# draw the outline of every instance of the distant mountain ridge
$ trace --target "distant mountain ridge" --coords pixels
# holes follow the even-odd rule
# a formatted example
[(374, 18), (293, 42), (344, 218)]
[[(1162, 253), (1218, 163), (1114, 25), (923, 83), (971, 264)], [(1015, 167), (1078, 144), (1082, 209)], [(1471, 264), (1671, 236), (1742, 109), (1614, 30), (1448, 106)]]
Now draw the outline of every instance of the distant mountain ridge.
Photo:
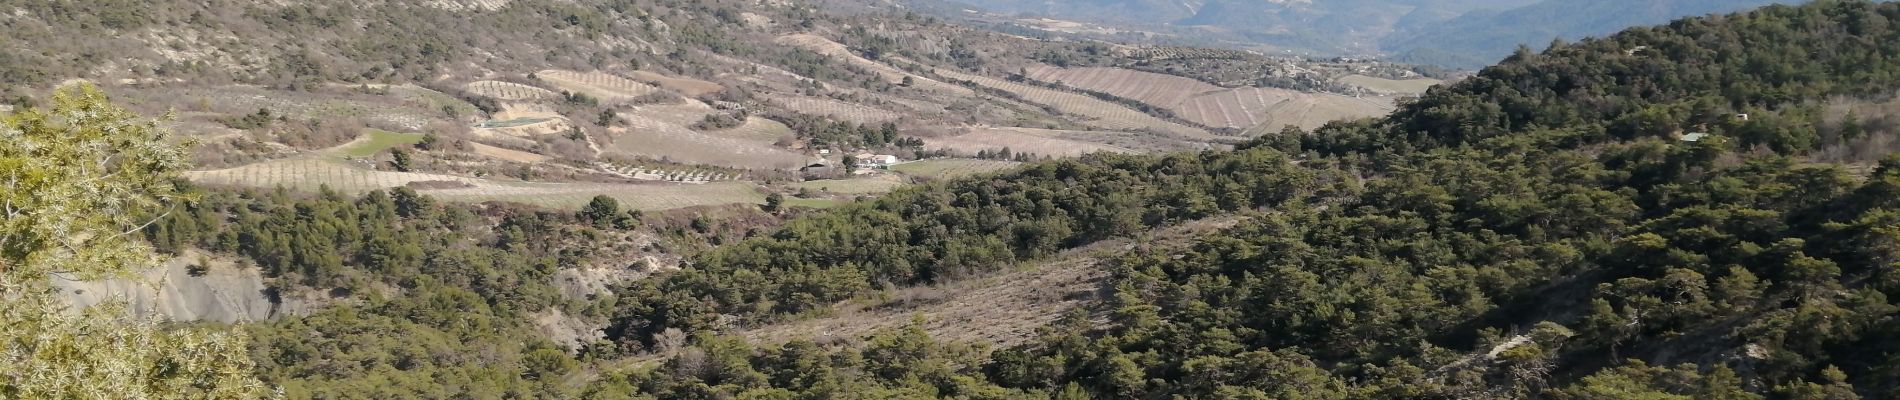
[(1478, 11), (1441, 23), (1424, 26), (1407, 34), (1388, 37), (1381, 46), (1402, 61), (1471, 68), (1487, 65), (1510, 53), (1518, 44), (1525, 44), (1539, 51), (1552, 39), (1576, 40), (1584, 37), (1605, 35), (1632, 26), (1659, 24), (1679, 17), (1736, 11), (1791, 1), (1761, 0), (1609, 0), (1575, 1), (1546, 0), (1532, 5), (1500, 12)]
[(962, 0), (957, 3), (998, 13), (1098, 23), (1127, 29), (1152, 30), (1180, 37), (1254, 48), (1304, 52), (1317, 55), (1383, 55), (1407, 62), (1466, 68), (1485, 66), (1508, 54), (1520, 43), (1539, 49), (1556, 37), (1573, 40), (1588, 36), (1607, 34), (1631, 26), (1662, 23), (1678, 17), (1737, 11), (1771, 4), (1800, 2), (1784, 0), (1504, 0), (1490, 1), (1462, 0), (1070, 0), (1014, 1), (1009, 0)]

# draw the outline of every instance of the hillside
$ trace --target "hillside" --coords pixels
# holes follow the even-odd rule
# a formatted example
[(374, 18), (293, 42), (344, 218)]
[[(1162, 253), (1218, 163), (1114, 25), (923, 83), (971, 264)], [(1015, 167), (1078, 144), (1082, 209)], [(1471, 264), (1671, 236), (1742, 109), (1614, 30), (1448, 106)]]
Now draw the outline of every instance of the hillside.
[[(804, 384), (835, 379), (862, 393), (980, 393), (987, 397), (1260, 398), (1889, 398), (1899, 394), (1892, 368), (1896, 285), (1888, 270), (1896, 160), (1820, 162), (1824, 149), (1847, 143), (1886, 143), (1898, 131), (1885, 119), (1842, 119), (1834, 104), (1882, 101), (1900, 87), (1893, 64), (1846, 62), (1900, 56), (1900, 33), (1883, 24), (1900, 5), (1833, 2), (1677, 22), (1512, 57), (1476, 76), (1401, 107), (1387, 119), (1330, 125), (1310, 134), (1262, 138), (1235, 151), (1163, 156), (1097, 156), (1029, 165), (1021, 170), (911, 189), (784, 225), (776, 234), (717, 249), (678, 274), (641, 282), (620, 294), (637, 301), (617, 313), (608, 337), (637, 346), (673, 346), (655, 338), (794, 322), (857, 298), (1009, 275), (1004, 265), (1062, 258), (1063, 250), (1223, 214), (1242, 218), (1235, 227), (1199, 236), (1188, 249), (1158, 245), (1110, 261), (1099, 314), (1077, 313), (1059, 319), (1028, 344), (988, 350), (930, 340), (935, 321), (859, 337), (756, 347), (716, 338), (649, 371), (628, 371), (599, 390), (636, 389), (663, 397), (714, 397), (721, 393), (827, 393), (838, 386)], [(842, 347), (843, 358), (813, 359), (816, 342)], [(729, 376), (681, 360), (710, 360)]]
[[(350, 194), (404, 186), (457, 203), (514, 202), (573, 210), (600, 193), (647, 211), (762, 202), (770, 195), (811, 194), (802, 204), (836, 204), (852, 196), (800, 191), (796, 180), (849, 178), (861, 172), (899, 183), (932, 179), (888, 170), (889, 165), (845, 166), (847, 156), (890, 155), (900, 162), (985, 159), (1007, 152), (1011, 161), (1080, 156), (1087, 149), (1144, 152), (1222, 148), (1285, 125), (1314, 127), (1328, 119), (1374, 117), (1418, 86), (1392, 91), (1379, 81), (1336, 81), (1355, 74), (1422, 81), (1403, 66), (1345, 64), (1265, 78), (1252, 71), (1299, 70), (1265, 58), (1221, 60), (1218, 67), (1152, 62), (1190, 49), (1104, 51), (1105, 44), (1023, 38), (899, 12), (836, 13), (795, 4), (727, 0), (699, 2), (628, 0), (584, 4), (555, 0), (485, 2), (301, 2), (25, 4), (0, 20), (27, 44), (0, 49), (0, 81), (10, 85), (2, 95), (15, 107), (45, 104), (44, 87), (81, 79), (99, 84), (130, 108), (152, 116), (177, 111), (167, 126), (197, 141), (191, 180), (229, 188), (286, 188), (310, 194), (325, 186)], [(1126, 67), (1152, 63), (1181, 79), (1233, 86), (1273, 87), (1269, 96), (1212, 96), (1184, 109), (1099, 95), (1090, 88), (1019, 83), (1012, 73), (1056, 59)], [(1038, 134), (996, 138), (992, 133), (1061, 131), (1076, 147), (1046, 147)], [(952, 132), (992, 132), (951, 146), (925, 145)]]
[[(191, 362), (114, 358), (174, 391), (209, 390), (200, 375), (234, 376), (293, 398), (1013, 399), (1174, 398), (1459, 399), (1844, 399), (1900, 397), (1900, 273), (1900, 118), (1890, 111), (1900, 100), (1900, 3), (1829, 1), (1689, 19), (1513, 54), (1473, 75), (1434, 86), (1427, 69), (1359, 60), (1287, 60), (1238, 51), (1015, 36), (879, 7), (838, 9), (746, 0), (482, 1), (248, 2), (137, 7), (121, 2), (24, 4), (3, 19), (32, 45), (0, 49), (0, 80), (11, 84), (0, 171), (55, 190), (0, 191), (10, 208), (0, 226), (0, 302), (49, 274), (46, 297), (83, 305), (127, 293), (135, 312), (197, 322), (159, 325), (95, 310), (72, 317), (218, 339)], [(1431, 26), (1376, 7), (1476, 9), (1483, 1), (1269, 1), (1277, 18), (1327, 20), (1329, 7), (1370, 7), (1399, 26)], [(31, 358), (89, 349), (19, 345), (61, 339), (7, 325), (0, 355)], [(1171, 8), (1213, 24), (1241, 2), (1107, 2), (1112, 9)], [(126, 265), (120, 280), (73, 279), (63, 268), (98, 260)], [(7, 320), (47, 321), (57, 307), (0, 308)], [(84, 382), (0, 374), (0, 394), (27, 383)], [(89, 206), (15, 209), (72, 198)], [(79, 245), (97, 238), (131, 243), (101, 250)], [(169, 119), (148, 122), (110, 103)], [(105, 226), (65, 238), (73, 223)], [(203, 349), (159, 340), (150, 349)]]

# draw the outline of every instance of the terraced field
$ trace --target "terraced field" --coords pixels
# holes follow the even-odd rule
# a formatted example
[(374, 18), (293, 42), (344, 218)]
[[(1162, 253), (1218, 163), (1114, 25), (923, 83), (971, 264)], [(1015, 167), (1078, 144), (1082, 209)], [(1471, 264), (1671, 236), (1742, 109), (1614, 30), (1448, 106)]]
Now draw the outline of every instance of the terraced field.
[(697, 97), (702, 95), (722, 91), (724, 87), (716, 83), (696, 79), (680, 77), (674, 77), (646, 71), (634, 71), (628, 74), (630, 78), (641, 81), (650, 82), (656, 84), (660, 87), (675, 91), (690, 97)]
[(543, 88), (516, 83), (500, 81), (485, 80), (472, 82), (464, 86), (470, 94), (508, 101), (533, 101), (555, 99), (561, 96), (557, 93)]
[(620, 117), (627, 121), (628, 126), (624, 129), (615, 128), (612, 133), (613, 144), (607, 151), (630, 155), (688, 163), (702, 164), (744, 169), (768, 169), (787, 170), (801, 167), (809, 160), (806, 156), (753, 140), (739, 139), (694, 131), (685, 126), (645, 115), (622, 113)]
[(946, 179), (998, 171), (1014, 167), (1021, 163), (1006, 161), (971, 159), (932, 159), (899, 164), (891, 167), (892, 171), (914, 176), (942, 179)]
[(1180, 118), (1205, 126), (1244, 129), (1265, 125), (1276, 130), (1283, 125), (1295, 125), (1307, 129), (1312, 129), (1336, 119), (1350, 119), (1384, 115), (1393, 108), (1389, 99), (1381, 98), (1364, 99), (1329, 93), (1311, 93), (1285, 89), (1248, 87), (1225, 88), (1185, 77), (1115, 68), (1060, 68), (1048, 66), (1039, 66), (1028, 71), (1032, 79), (1061, 83), (1076, 88), (1105, 93), (1168, 109)]
[(360, 193), (372, 190), (401, 186), (414, 182), (443, 181), (473, 184), (489, 183), (481, 179), (439, 174), (417, 173), (371, 170), (365, 162), (354, 162), (318, 157), (306, 157), (271, 161), (218, 170), (185, 172), (186, 177), (195, 182), (209, 184), (264, 188), (284, 187), (290, 189), (304, 191), (314, 191), (325, 184), (335, 191), (347, 193)]
[(1333, 94), (1309, 93), (1273, 88), (1253, 88), (1249, 87), (1218, 92), (1193, 98), (1184, 103), (1177, 113), (1182, 118), (1208, 126), (1242, 128), (1264, 125), (1272, 129), (1288, 124), (1311, 130), (1336, 119), (1352, 119), (1384, 115), (1393, 109), (1393, 104), (1383, 99), (1362, 99)]
[(970, 96), (975, 93), (967, 88), (935, 80), (927, 77), (915, 75), (894, 67), (858, 56), (844, 45), (820, 36), (808, 34), (794, 34), (779, 37), (776, 42), (780, 44), (799, 47), (821, 54), (842, 60), (852, 65), (875, 72), (887, 83), (901, 83), (905, 77), (911, 77), (914, 87), (957, 96)]
[(694, 206), (739, 203), (762, 203), (764, 198), (752, 184), (743, 182), (721, 182), (696, 185), (679, 184), (538, 183), (501, 181), (441, 174), (417, 173), (372, 170), (360, 163), (314, 157), (272, 161), (226, 169), (185, 172), (186, 177), (201, 184), (264, 188), (284, 187), (292, 190), (313, 191), (325, 185), (336, 191), (352, 194), (407, 185), (414, 182), (458, 182), (464, 188), (422, 189), (417, 192), (445, 200), (463, 202), (510, 201), (564, 209), (579, 209), (596, 195), (607, 195), (618, 199), (623, 206), (647, 210), (660, 210)]
[(788, 95), (771, 95), (766, 98), (773, 103), (790, 110), (805, 114), (827, 116), (841, 120), (862, 124), (875, 124), (895, 120), (899, 114), (894, 112), (861, 105), (823, 98)]
[(945, 149), (971, 154), (986, 150), (995, 151), (1007, 148), (1016, 153), (1029, 153), (1059, 157), (1069, 157), (1096, 152), (1109, 152), (1132, 153), (1137, 151), (1122, 147), (1070, 139), (1064, 137), (1085, 135), (1091, 132), (1004, 127), (977, 127), (967, 129), (965, 133), (955, 136), (925, 139), (925, 147), (932, 150)]
[(535, 73), (535, 77), (567, 92), (584, 94), (606, 102), (617, 102), (653, 93), (659, 89), (651, 85), (622, 77), (598, 71), (586, 72), (578, 72), (562, 70), (544, 70)]
[(1349, 75), (1337, 79), (1338, 82), (1363, 88), (1377, 92), (1396, 94), (1422, 94), (1432, 86), (1444, 82), (1436, 79), (1424, 78), (1397, 80), (1360, 75)]
[(1011, 93), (1027, 101), (1053, 108), (1063, 113), (1083, 119), (1082, 123), (1101, 128), (1113, 130), (1148, 130), (1186, 137), (1211, 139), (1215, 136), (1203, 130), (1164, 120), (1131, 108), (1085, 95), (944, 69), (938, 69), (935, 73), (953, 79), (967, 81), (986, 87)]
[(691, 183), (701, 183), (738, 180), (744, 178), (743, 174), (739, 174), (703, 169), (687, 169), (625, 165), (609, 162), (596, 162), (596, 168), (604, 172), (630, 179)]
[(1190, 99), (1203, 94), (1225, 90), (1221, 87), (1190, 78), (1118, 68), (1096, 67), (1074, 68), (1062, 68), (1045, 65), (1038, 65), (1027, 70), (1031, 79), (1048, 82), (1056, 82), (1072, 87), (1090, 90), (1139, 101), (1162, 108), (1175, 109)]

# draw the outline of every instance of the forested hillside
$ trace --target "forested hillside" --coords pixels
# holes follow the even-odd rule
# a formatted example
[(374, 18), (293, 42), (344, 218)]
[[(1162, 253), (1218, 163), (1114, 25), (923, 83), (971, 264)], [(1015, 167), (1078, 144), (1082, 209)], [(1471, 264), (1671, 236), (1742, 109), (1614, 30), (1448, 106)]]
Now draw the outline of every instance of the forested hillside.
[[(412, 158), (472, 144), (475, 136), (367, 134), (355, 144), (392, 158), (280, 164), (284, 175), (342, 176), (359, 190), (231, 188), (181, 179), (188, 155), (159, 124), (114, 106), (92, 85), (74, 85), (0, 119), (0, 197), (0, 322), (0, 376), (0, 399), (92, 392), (300, 398), (1003, 399), (1900, 399), (1900, 196), (1900, 25), (1900, 4), (1834, 0), (1686, 20), (1513, 55), (1473, 76), (1401, 103), (1391, 115), (1231, 140), (1236, 148), (1160, 154), (1095, 154), (965, 171), (819, 211), (787, 198), (871, 179), (830, 179), (744, 188), (765, 203), (637, 210), (603, 193), (574, 210), (430, 197), (486, 181), (444, 172), (373, 188), (339, 168), (414, 177)], [(801, 104), (895, 107), (931, 99), (943, 115), (996, 112), (995, 121), (1059, 116), (999, 87), (1046, 95), (1055, 89), (977, 75), (1024, 62), (1021, 45), (1062, 57), (1104, 56), (1093, 46), (982, 36), (912, 15), (873, 30), (875, 16), (825, 17), (791, 4), (746, 17), (747, 3), (657, 0), (582, 7), (556, 1), (377, 3), (384, 21), (339, 7), (266, 4), (121, 13), (112, 3), (24, 3), (0, 22), (38, 40), (79, 30), (277, 32), (270, 40), (177, 62), (145, 41), (194, 52), (236, 39), (103, 37), (0, 51), (0, 82), (57, 82), (57, 66), (86, 65), (123, 49), (142, 61), (87, 75), (93, 78), (231, 80), (290, 91), (384, 91), (430, 75), (480, 70), (485, 90), (600, 122), (541, 139), (591, 149), (590, 135), (647, 133), (678, 109)], [(165, 324), (103, 310), (64, 314), (44, 277), (126, 275), (164, 255), (210, 254), (189, 269), (255, 268), (275, 302), (315, 306), (241, 324)], [(960, 303), (924, 292), (1039, 282), (995, 282), (1037, 268), (1102, 268), (1081, 283), (1097, 290), (1051, 295), (1080, 306), (1051, 308), (1033, 340), (961, 342), (932, 337), (924, 311), (905, 329), (811, 337), (747, 336), (858, 306), (891, 315)], [(867, 145), (919, 142), (907, 120), (848, 122), (768, 108), (800, 144)], [(413, 17), (427, 33), (397, 44), (384, 35), (320, 37), (280, 58), (250, 59), (303, 34), (396, 26)], [(502, 33), (522, 48), (574, 46), (542, 55), (479, 55), (509, 24), (552, 26), (539, 34)], [(755, 116), (744, 110), (689, 119), (664, 135), (722, 131)], [(245, 116), (205, 115), (240, 131), (298, 124), (280, 112), (244, 110)], [(660, 104), (631, 91), (660, 85), (708, 92)], [(704, 182), (621, 183), (644, 188), (718, 187)], [(792, 77), (743, 85), (691, 77)], [(464, 26), (462, 13), (521, 16)], [(566, 160), (575, 169), (618, 160), (594, 155)], [(180, 87), (124, 87), (151, 98)], [(746, 19), (750, 30), (721, 33), (710, 28)], [(1088, 248), (1089, 262), (1050, 264)], [(667, 75), (619, 64), (662, 63)], [(857, 117), (884, 117), (896, 108), (871, 108)], [(588, 48), (586, 42), (653, 38)], [(1178, 232), (1206, 232), (1183, 245)]]
[[(1896, 132), (1879, 119), (1828, 112), (1843, 103), (1883, 100), (1900, 86), (1899, 5), (1830, 1), (1632, 29), (1613, 37), (1518, 54), (1464, 82), (1435, 90), (1384, 119), (1337, 123), (1308, 134), (1292, 131), (1261, 139), (1237, 151), (1165, 156), (1097, 156), (918, 188), (792, 223), (772, 235), (716, 250), (682, 273), (636, 283), (623, 292), (611, 337), (631, 349), (652, 348), (684, 333), (697, 345), (654, 370), (613, 375), (591, 390), (643, 392), (662, 398), (824, 397), (829, 393), (879, 393), (871, 397), (1057, 398), (1755, 398), (1800, 399), (1891, 398), (1900, 395), (1894, 296), (1900, 292), (1894, 269), (1900, 159), (1816, 163), (1814, 156), (1830, 146), (1884, 144)], [(1188, 251), (1150, 252), (1135, 247), (1112, 266), (1111, 301), (1050, 326), (1038, 343), (979, 356), (910, 331), (884, 334), (841, 354), (822, 356), (811, 341), (759, 348), (703, 334), (819, 312), (825, 304), (888, 285), (907, 286), (982, 276), (998, 266), (1109, 237), (1215, 214), (1246, 215), (1239, 227), (1205, 237)]]

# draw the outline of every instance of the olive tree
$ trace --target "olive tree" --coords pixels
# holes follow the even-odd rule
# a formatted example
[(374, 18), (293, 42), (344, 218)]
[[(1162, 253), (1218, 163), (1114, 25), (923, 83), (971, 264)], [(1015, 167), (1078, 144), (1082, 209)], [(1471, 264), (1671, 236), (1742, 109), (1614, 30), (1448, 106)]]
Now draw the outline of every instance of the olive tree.
[(0, 367), (0, 398), (253, 398), (270, 396), (269, 390), (252, 376), (253, 363), (245, 353), (245, 337), (235, 332), (171, 328), (154, 319), (133, 317), (119, 304), (75, 310), (54, 296), (50, 278), (90, 279), (133, 276), (132, 271), (156, 263), (156, 253), (138, 238), (138, 231), (181, 200), (172, 182), (188, 160), (182, 147), (154, 123), (109, 103), (103, 92), (86, 83), (59, 88), (49, 109), (25, 109), (0, 117)]

